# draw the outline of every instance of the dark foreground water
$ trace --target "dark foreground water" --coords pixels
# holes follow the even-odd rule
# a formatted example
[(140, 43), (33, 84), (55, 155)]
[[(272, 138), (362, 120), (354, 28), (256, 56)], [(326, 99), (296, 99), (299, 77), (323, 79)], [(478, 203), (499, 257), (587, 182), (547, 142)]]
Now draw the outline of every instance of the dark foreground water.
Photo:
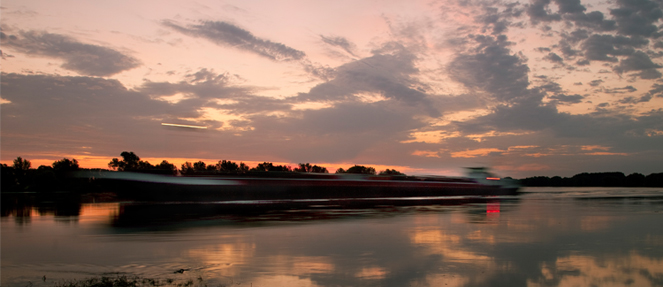
[(65, 280), (124, 274), (181, 282), (193, 281), (194, 286), (540, 286), (663, 286), (663, 189), (603, 188), (527, 188), (525, 194), (514, 197), (490, 198), (463, 198), (426, 206), (393, 206), (341, 208), (323, 208), (314, 204), (311, 208), (291, 210), (235, 209), (219, 204), (189, 204), (91, 203), (44, 201), (29, 203), (17, 201), (11, 206), (4, 197), (1, 226), (2, 286), (49, 286)]

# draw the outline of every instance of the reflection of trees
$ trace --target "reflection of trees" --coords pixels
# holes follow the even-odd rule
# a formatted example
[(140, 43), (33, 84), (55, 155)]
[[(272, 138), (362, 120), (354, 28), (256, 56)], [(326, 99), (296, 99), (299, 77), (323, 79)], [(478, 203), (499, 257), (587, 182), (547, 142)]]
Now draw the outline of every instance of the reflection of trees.
[(9, 194), (3, 193), (1, 201), (1, 216), (6, 217), (11, 216), (15, 218), (17, 222), (24, 223), (29, 223), (33, 210), (35, 210), (41, 215), (48, 215), (72, 217), (79, 216), (82, 205), (82, 200), (80, 195), (75, 193), (19, 193)]

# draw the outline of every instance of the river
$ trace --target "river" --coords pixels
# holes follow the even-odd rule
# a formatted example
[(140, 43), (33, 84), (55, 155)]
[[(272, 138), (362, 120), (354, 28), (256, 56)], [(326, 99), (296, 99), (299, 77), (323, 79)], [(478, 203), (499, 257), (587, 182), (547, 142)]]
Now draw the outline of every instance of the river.
[(310, 208), (252, 210), (250, 204), (231, 212), (222, 204), (163, 203), (153, 204), (85, 198), (79, 201), (69, 202), (43, 200), (38, 203), (8, 202), (4, 196), (1, 223), (1, 285), (7, 287), (52, 286), (57, 283), (101, 276), (134, 275), (172, 282), (192, 282), (197, 286), (542, 286), (663, 286), (663, 188), (524, 188), (519, 196), (479, 198), (456, 198), (430, 205), (328, 207), (322, 208), (312, 203)]

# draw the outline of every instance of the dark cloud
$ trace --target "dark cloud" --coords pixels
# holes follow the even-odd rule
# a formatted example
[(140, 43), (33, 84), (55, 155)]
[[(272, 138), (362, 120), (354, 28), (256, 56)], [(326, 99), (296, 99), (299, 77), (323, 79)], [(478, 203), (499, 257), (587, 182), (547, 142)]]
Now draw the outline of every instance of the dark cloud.
[(566, 39), (572, 42), (573, 43), (577, 43), (588, 38), (590, 38), (589, 37), (591, 33), (588, 31), (584, 29), (578, 29), (568, 34), (570, 35), (563, 37)]
[(556, 53), (552, 53), (552, 52), (550, 53), (543, 58), (547, 60), (548, 60), (554, 63), (558, 63), (563, 64), (563, 58), (562, 58), (558, 55)]
[(498, 100), (502, 102), (518, 101), (531, 96), (531, 94), (527, 88), (529, 84), (528, 75), (529, 69), (524, 59), (519, 54), (513, 54), (509, 48), (512, 42), (508, 42), (504, 36), (495, 37), (479, 36), (475, 36), (474, 39), (479, 45), (470, 51), (458, 54), (450, 63), (447, 69), (452, 78), (472, 90), (486, 93)]
[(528, 6), (526, 11), (529, 16), (532, 23), (536, 24), (542, 21), (545, 22), (553, 21), (557, 21), (561, 20), (561, 16), (556, 13), (552, 13), (548, 6), (552, 2), (549, 0), (535, 0), (530, 2)]
[(316, 78), (324, 81), (328, 81), (334, 78), (336, 74), (336, 70), (328, 66), (310, 62), (309, 60), (302, 60), (301, 63), (304, 70), (312, 76)]
[(624, 86), (626, 87), (618, 88), (606, 89), (602, 89), (602, 92), (612, 94), (620, 94), (629, 93), (637, 91), (637, 90), (635, 87), (631, 86)]
[(602, 80), (600, 79), (596, 80), (593, 80), (588, 84), (593, 87), (594, 87), (598, 86), (605, 81)]
[(414, 119), (415, 111), (392, 105), (388, 103), (342, 103), (333, 107), (316, 110), (306, 110), (292, 117), (281, 117), (262, 115), (253, 115), (252, 120), (256, 130), (250, 133), (245, 137), (259, 137), (274, 140), (268, 148), (285, 157), (295, 160), (326, 161), (332, 162), (352, 160), (362, 153), (381, 145), (396, 146), (403, 140), (407, 139), (410, 130), (424, 127), (426, 124)]
[(566, 16), (565, 18), (571, 21), (580, 27), (590, 28), (595, 31), (603, 32), (616, 30), (616, 21), (612, 20), (608, 20), (604, 19), (604, 14), (598, 11), (593, 11), (589, 13), (576, 13)]
[(264, 39), (258, 38), (250, 32), (227, 22), (213, 21), (204, 21), (200, 23), (202, 24), (182, 26), (168, 20), (164, 20), (163, 25), (190, 36), (205, 38), (217, 44), (228, 46), (251, 52), (276, 61), (284, 61), (301, 60), (306, 56), (304, 52), (294, 49), (283, 44)]
[(194, 73), (185, 75), (185, 79), (177, 83), (163, 82), (156, 82), (146, 81), (136, 90), (153, 97), (170, 96), (179, 93), (187, 94), (197, 98), (208, 99), (220, 99), (231, 98), (245, 93), (247, 89), (234, 87), (227, 85), (232, 76), (228, 74), (217, 74), (212, 70), (202, 69)]
[(222, 109), (226, 110), (229, 114), (241, 115), (265, 112), (289, 111), (293, 105), (282, 100), (254, 95), (254, 90), (249, 87), (241, 87), (233, 85), (229, 82), (235, 77), (227, 73), (217, 74), (212, 70), (202, 69), (197, 72), (185, 75), (184, 80), (175, 83), (167, 82), (156, 82), (146, 81), (140, 86), (136, 88), (136, 91), (148, 96), (153, 99), (161, 99), (165, 96), (170, 96), (178, 94), (185, 95), (186, 98), (176, 103), (170, 103), (171, 109), (175, 109), (180, 111), (179, 115), (189, 117), (196, 117), (200, 114), (196, 111), (203, 107), (208, 107)]
[(620, 7), (616, 9), (611, 9), (610, 14), (616, 19), (618, 32), (624, 35), (651, 37), (656, 37), (660, 36), (658, 28), (655, 24), (663, 17), (663, 12), (660, 7), (660, 4), (649, 0), (640, 0), (636, 1), (628, 0), (618, 0), (617, 3)]
[(643, 79), (654, 79), (659, 78), (663, 75), (656, 69), (663, 67), (662, 65), (656, 64), (652, 61), (648, 55), (641, 51), (637, 51), (630, 55), (626, 58), (621, 60), (619, 65), (614, 69), (619, 73), (629, 72), (634, 71), (639, 71), (638, 76)]
[(354, 52), (353, 52), (356, 48), (354, 44), (347, 40), (346, 38), (337, 36), (331, 36), (325, 37), (327, 36), (320, 35), (322, 41), (325, 43), (330, 45), (339, 47), (349, 54), (353, 56), (356, 56)]
[(584, 98), (583, 96), (577, 94), (573, 95), (569, 95), (557, 94), (559, 95), (550, 96), (550, 98), (558, 101), (564, 103), (573, 104), (577, 103), (581, 103)]
[(433, 108), (429, 97), (425, 92), (425, 86), (411, 77), (418, 73), (414, 62), (417, 58), (402, 47), (392, 47), (396, 50), (375, 50), (375, 55), (342, 65), (336, 69), (334, 79), (314, 87), (307, 93), (302, 93), (290, 100), (297, 101), (336, 102), (361, 101), (361, 96), (366, 93), (383, 97), (388, 100), (396, 101), (411, 107), (419, 107), (427, 114), (431, 116), (439, 116), (440, 112)]
[(590, 64), (591, 63), (587, 60), (580, 60), (576, 62), (576, 65), (581, 66), (586, 66)]
[(582, 13), (587, 9), (581, 4), (580, 0), (555, 0), (555, 2), (558, 6), (559, 13), (563, 14), (568, 13)]
[(168, 117), (170, 113), (167, 103), (151, 100), (148, 96), (128, 90), (117, 80), (87, 77), (69, 77), (49, 75), (23, 75), (2, 73), (2, 97), (12, 103), (2, 105), (2, 135), (3, 152), (12, 152), (17, 149), (26, 152), (42, 152), (70, 154), (80, 152), (80, 146), (95, 147), (90, 152), (112, 154), (118, 153), (124, 148), (130, 148), (137, 145), (154, 144), (154, 140), (146, 140), (160, 125), (160, 120)]
[(578, 55), (580, 51), (573, 48), (571, 44), (567, 43), (569, 42), (565, 40), (561, 40), (559, 46), (562, 53), (565, 57), (571, 59)]
[(561, 93), (562, 91), (562, 86), (555, 82), (550, 81), (538, 87), (540, 89), (539, 90), (547, 92), (556, 93)]
[(518, 22), (513, 23), (513, 19), (520, 17), (524, 10), (519, 3), (512, 3), (505, 4), (501, 7), (497, 7), (486, 5), (482, 7), (483, 13), (476, 18), (476, 21), (484, 25), (483, 30), (485, 32), (492, 29), (492, 35), (498, 35), (504, 33), (509, 27), (516, 26), (521, 26), (522, 24)]
[(632, 96), (621, 99), (617, 102), (624, 104), (635, 104), (639, 103), (648, 102), (651, 100), (652, 96), (651, 94), (646, 94), (646, 95), (636, 98), (637, 97), (632, 97)]
[(636, 116), (615, 114), (607, 111), (608, 103), (598, 104), (596, 113), (581, 115), (573, 115), (558, 112), (552, 103), (545, 105), (533, 101), (520, 103), (509, 106), (497, 106), (491, 114), (460, 123), (455, 123), (460, 131), (466, 134), (471, 134), (492, 131), (526, 131), (535, 132), (531, 137), (538, 138), (541, 134), (552, 133), (554, 139), (562, 144), (567, 144), (574, 141), (584, 143), (593, 142), (606, 146), (610, 146), (627, 151), (640, 152), (660, 149), (660, 137), (651, 137), (649, 131), (663, 129), (663, 110), (653, 111), (648, 114)]
[(594, 34), (584, 41), (582, 45), (585, 52), (585, 57), (589, 60), (594, 60), (612, 62), (616, 62), (619, 60), (614, 56), (619, 56), (630, 55), (634, 53), (636, 48), (642, 47), (648, 44), (648, 40), (640, 37), (633, 37), (615, 36), (607, 34)]
[(663, 97), (663, 85), (661, 84), (653, 84), (651, 89), (649, 90), (648, 94), (653, 95), (657, 97)]
[(135, 68), (141, 64), (137, 59), (107, 47), (82, 43), (73, 38), (64, 35), (35, 31), (29, 31), (25, 32), (20, 32), (18, 37), (14, 35), (6, 35), (2, 32), (2, 42), (3, 46), (8, 47), (25, 54), (43, 56), (65, 60), (62, 68), (74, 71), (84, 75), (97, 76), (110, 76), (123, 71)]
[(463, 132), (467, 134), (482, 133), (490, 131), (516, 131), (521, 130), (538, 131), (546, 129), (553, 126), (559, 125), (560, 123), (568, 120), (566, 115), (558, 113), (554, 105), (541, 105), (541, 103), (536, 101), (528, 101), (509, 106), (501, 105), (495, 108), (491, 114), (469, 121), (456, 123)]

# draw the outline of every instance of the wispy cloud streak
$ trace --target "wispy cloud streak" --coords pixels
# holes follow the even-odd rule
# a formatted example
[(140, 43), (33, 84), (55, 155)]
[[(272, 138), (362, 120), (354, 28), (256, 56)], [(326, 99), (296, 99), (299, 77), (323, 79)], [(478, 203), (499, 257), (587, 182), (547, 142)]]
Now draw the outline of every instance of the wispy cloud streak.
[(169, 20), (163, 20), (163, 25), (182, 33), (191, 36), (204, 38), (217, 44), (232, 47), (251, 52), (264, 57), (277, 61), (284, 61), (301, 60), (307, 55), (303, 52), (280, 43), (257, 37), (250, 32), (235, 25), (221, 21), (204, 21), (198, 24), (183, 26)]

